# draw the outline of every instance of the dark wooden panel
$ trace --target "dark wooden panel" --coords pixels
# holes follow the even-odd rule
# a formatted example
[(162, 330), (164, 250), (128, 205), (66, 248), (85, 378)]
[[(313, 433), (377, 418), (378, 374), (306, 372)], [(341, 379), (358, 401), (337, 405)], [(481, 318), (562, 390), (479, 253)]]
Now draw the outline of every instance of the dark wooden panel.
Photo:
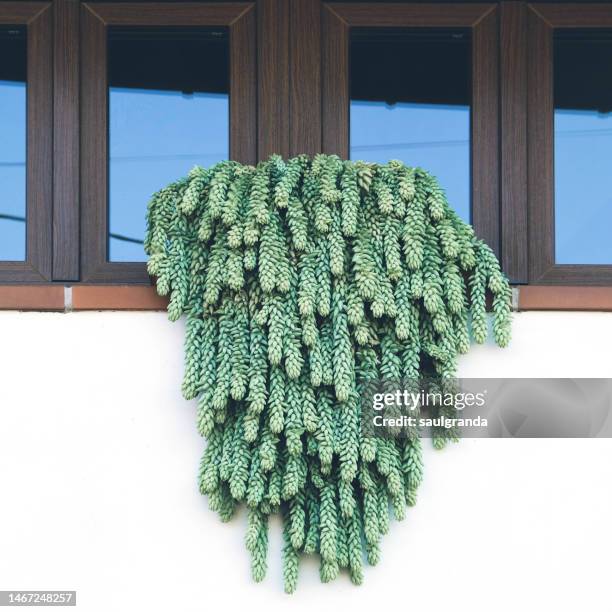
[(527, 168), (527, 55), (526, 12), (523, 3), (505, 1), (500, 6), (500, 81), (501, 103), (500, 115), (501, 123), (501, 229), (502, 233), (501, 244), (502, 268), (512, 283), (528, 283)]
[(529, 278), (530, 282), (538, 282), (554, 262), (553, 157), (553, 94), (552, 71), (552, 29), (535, 11), (528, 10), (528, 55), (530, 59), (528, 73), (528, 190), (529, 195), (528, 214), (530, 271)]
[(230, 30), (230, 154), (232, 158), (243, 163), (254, 164), (257, 160), (257, 143), (256, 138), (257, 106), (256, 22), (254, 6), (251, 4), (249, 9), (241, 14), (240, 18), (232, 23)]
[(82, 280), (105, 280), (107, 221), (107, 108), (106, 29), (104, 23), (86, 4), (81, 7), (81, 64), (83, 68), (81, 79), (81, 117), (82, 121), (81, 138), (81, 234), (82, 241), (81, 254)]
[(534, 12), (551, 27), (556, 28), (564, 28), (569, 27), (573, 28), (608, 27), (612, 27), (612, 5), (605, 3), (598, 4), (594, 3), (580, 3), (576, 2), (571, 4), (565, 3), (549, 3), (551, 4), (534, 3), (529, 5), (532, 11)]
[(491, 3), (475, 4), (464, 3), (460, 4), (446, 3), (442, 4), (410, 3), (403, 4), (387, 3), (360, 4), (354, 3), (338, 3), (333, 5), (333, 10), (339, 18), (350, 26), (387, 27), (400, 26), (457, 27), (468, 27), (476, 25), (487, 14), (494, 9), (496, 5)]
[(52, 72), (52, 11), (50, 5), (28, 24), (28, 82), (27, 111), (28, 120), (27, 137), (27, 258), (35, 273), (47, 281), (51, 274), (52, 224), (52, 97), (53, 93)]
[(473, 27), (472, 44), (472, 90), (472, 220), (476, 233), (499, 255), (500, 245), (499, 216), (499, 130), (498, 117), (499, 101), (498, 78), (498, 19), (497, 10), (491, 10)]
[(291, 156), (303, 153), (313, 155), (321, 152), (322, 141), (321, 128), (321, 0), (292, 0), (290, 25), (291, 89), (290, 152)]
[(157, 26), (227, 26), (232, 24), (253, 8), (253, 3), (222, 3), (152, 2), (145, 5), (138, 3), (127, 2), (101, 3), (91, 2), (86, 4), (95, 15), (106, 25)]
[(36, 284), (47, 281), (48, 277), (43, 276), (29, 261), (0, 261), (0, 285), (16, 283), (29, 283)]
[(153, 279), (149, 276), (144, 262), (111, 262), (105, 261), (95, 267), (94, 266), (88, 274), (84, 268), (82, 281), (90, 283), (117, 284), (142, 284), (149, 285), (153, 283)]
[(0, 24), (7, 24), (11, 25), (20, 24), (25, 24), (33, 20), (41, 13), (49, 8), (49, 2), (20, 2), (14, 1), (12, 2), (4, 2), (0, 3)]
[(27, 24), (27, 152), (26, 171), (27, 189), (26, 260), (18, 262), (0, 261), (0, 283), (37, 283), (49, 280), (51, 273), (52, 225), (52, 112), (53, 105), (52, 58), (52, 12), (50, 3), (10, 2), (0, 4), (0, 24)]
[(79, 280), (79, 81), (79, 4), (70, 0), (56, 0), (54, 4), (54, 100), (53, 209), (53, 280), (74, 281)]
[(262, 41), (258, 46), (258, 159), (264, 159), (275, 153), (285, 157), (289, 155), (289, 35), (289, 13), (291, 4), (283, 0), (259, 0), (257, 5), (258, 19), (258, 40)]
[(537, 284), (570, 285), (603, 286), (612, 285), (612, 265), (595, 265), (573, 264), (552, 264), (537, 280)]
[(324, 5), (322, 13), (322, 38), (323, 42), (322, 57), (322, 146), (323, 152), (330, 154), (336, 154), (344, 158), (349, 157), (349, 29), (347, 23), (340, 17), (336, 11), (337, 6)]

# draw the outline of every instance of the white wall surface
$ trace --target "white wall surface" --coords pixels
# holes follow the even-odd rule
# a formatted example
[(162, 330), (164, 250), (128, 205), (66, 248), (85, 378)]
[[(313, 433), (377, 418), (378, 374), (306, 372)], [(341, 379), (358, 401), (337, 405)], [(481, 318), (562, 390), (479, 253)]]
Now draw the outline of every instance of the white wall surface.
[[(426, 451), (426, 472), (418, 503), (382, 542), (382, 562), (375, 568), (366, 567), (364, 586), (354, 588), (344, 574), (332, 585), (320, 585), (315, 561), (303, 562), (297, 594), (289, 597), (282, 592), (279, 523), (273, 525), (267, 581), (257, 586), (250, 580), (248, 554), (243, 548), (244, 514), (222, 525), (197, 491), (196, 475), (203, 444), (195, 429), (195, 403), (181, 399), (183, 324), (170, 324), (163, 313), (76, 313), (64, 314), (1, 312), (0, 325), (0, 589), (77, 589), (77, 609), (88, 612), (241, 610), (322, 609), (443, 611), (610, 611), (609, 576), (612, 541), (612, 440), (465, 440), (441, 452)], [(491, 346), (476, 347), (462, 362), (461, 375), (478, 377), (497, 376), (611, 377), (612, 313), (543, 313), (516, 314), (512, 346), (504, 351)]]

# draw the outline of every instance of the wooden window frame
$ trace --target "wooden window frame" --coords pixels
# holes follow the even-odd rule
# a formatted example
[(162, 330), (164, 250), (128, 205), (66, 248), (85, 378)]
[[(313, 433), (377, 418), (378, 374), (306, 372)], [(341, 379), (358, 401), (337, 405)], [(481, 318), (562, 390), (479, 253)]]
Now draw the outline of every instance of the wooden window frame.
[(471, 29), (472, 37), (471, 163), (471, 186), (472, 220), (476, 233), (498, 254), (500, 249), (499, 158), (498, 23), (499, 5), (491, 3), (483, 4), (442, 4), (416, 3), (406, 4), (374, 3), (323, 3), (322, 68), (322, 144), (324, 152), (349, 157), (349, 55), (350, 29), (354, 27), (459, 27)]
[[(240, 78), (230, 83), (231, 157), (251, 164), (276, 152), (284, 156), (324, 152), (348, 155), (348, 35), (352, 26), (456, 26), (473, 28), (473, 58), (488, 56), (484, 69), (490, 84), (488, 97), (477, 92), (490, 118), (472, 129), (473, 218), (478, 234), (495, 248), (512, 283), (529, 283), (520, 292), (519, 308), (611, 310), (612, 266), (554, 264), (552, 77), (552, 33), (556, 27), (612, 27), (612, 3), (496, 1), (454, 4), (427, 0), (386, 3), (333, 0), (256, 0), (249, 2), (194, 1), (186, 2), (119, 2), (74, 0), (22, 1), (0, 0), (0, 23), (28, 26), (27, 227), (26, 262), (0, 262), (0, 308), (87, 308), (163, 307), (152, 286), (143, 263), (107, 263), (106, 138), (102, 124), (106, 122), (106, 53), (100, 53), (100, 32), (109, 24), (144, 25), (194, 25), (194, 12), (204, 25), (226, 25), (233, 31), (232, 54), (240, 58)], [(100, 73), (105, 100), (97, 109), (90, 101), (100, 99)], [(95, 60), (93, 75), (84, 59)], [(63, 284), (75, 284), (65, 295)], [(474, 175), (477, 164), (484, 170)]]
[(527, 99), (528, 139), (528, 198), (529, 274), (529, 284), (598, 286), (612, 285), (612, 265), (555, 264), (554, 183), (554, 121), (553, 78), (553, 35), (556, 28), (595, 28), (612, 27), (612, 4), (553, 4), (533, 3), (528, 5), (528, 53), (531, 60), (528, 66), (528, 95)]
[(25, 25), (27, 29), (27, 72), (26, 97), (27, 113), (26, 136), (26, 261), (0, 261), (0, 283), (27, 282), (35, 283), (48, 281), (51, 277), (52, 211), (52, 111), (53, 107), (52, 60), (52, 6), (50, 2), (0, 2), (0, 25)]
[(529, 279), (528, 243), (527, 178), (527, 32), (526, 3), (507, 0), (500, 3), (500, 202), (501, 247), (500, 260), (504, 271), (511, 283), (526, 284)]
[(256, 159), (256, 87), (255, 6), (253, 2), (233, 3), (112, 3), (88, 2), (81, 5), (81, 242), (81, 281), (88, 283), (151, 283), (144, 262), (109, 262), (107, 257), (108, 207), (108, 173), (107, 52), (107, 26), (225, 26), (229, 28), (230, 50), (230, 158), (246, 163), (254, 163)]

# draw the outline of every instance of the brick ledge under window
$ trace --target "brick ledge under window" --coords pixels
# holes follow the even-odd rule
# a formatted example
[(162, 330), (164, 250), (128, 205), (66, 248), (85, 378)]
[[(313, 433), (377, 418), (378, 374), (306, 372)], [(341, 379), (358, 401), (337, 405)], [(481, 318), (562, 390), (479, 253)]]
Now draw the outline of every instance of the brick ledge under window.
[[(82, 285), (64, 286), (60, 284), (48, 284), (44, 285), (0, 285), (0, 310), (52, 311), (121, 310), (161, 311), (167, 308), (167, 298), (158, 296), (153, 286), (131, 285)], [(612, 311), (612, 287), (539, 286), (534, 285), (518, 287), (518, 311), (541, 310), (582, 311)]]
[(519, 311), (538, 310), (584, 311), (612, 311), (612, 287), (584, 286), (560, 286), (527, 285), (519, 287), (519, 294), (518, 307)]
[(159, 296), (153, 286), (133, 285), (82, 285), (64, 286), (60, 284), (51, 285), (0, 285), (0, 310), (68, 311), (101, 310), (129, 310), (158, 311), (165, 310), (168, 302), (167, 298)]

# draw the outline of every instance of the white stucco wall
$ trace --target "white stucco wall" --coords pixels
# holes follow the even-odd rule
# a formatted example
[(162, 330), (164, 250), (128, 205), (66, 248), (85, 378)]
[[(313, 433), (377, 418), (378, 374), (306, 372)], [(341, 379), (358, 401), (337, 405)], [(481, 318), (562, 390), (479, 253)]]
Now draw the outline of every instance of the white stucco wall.
[[(384, 540), (381, 564), (365, 570), (365, 585), (356, 589), (344, 575), (334, 585), (320, 585), (315, 562), (303, 563), (297, 595), (282, 594), (279, 525), (275, 523), (270, 548), (268, 579), (258, 586), (250, 581), (247, 551), (243, 550), (244, 514), (227, 525), (221, 524), (197, 491), (196, 474), (203, 445), (194, 425), (195, 405), (180, 398), (183, 324), (170, 324), (163, 313), (75, 313), (65, 314), (1, 312), (0, 323), (0, 589), (77, 589), (78, 609), (89, 612), (231, 610), (329, 609), (442, 611), (609, 610), (609, 552), (612, 548), (612, 440), (466, 440), (439, 453), (427, 448), (425, 480), (418, 503)], [(492, 346), (477, 347), (461, 362), (463, 376), (611, 376), (612, 313), (518, 313), (511, 347), (503, 352)]]

